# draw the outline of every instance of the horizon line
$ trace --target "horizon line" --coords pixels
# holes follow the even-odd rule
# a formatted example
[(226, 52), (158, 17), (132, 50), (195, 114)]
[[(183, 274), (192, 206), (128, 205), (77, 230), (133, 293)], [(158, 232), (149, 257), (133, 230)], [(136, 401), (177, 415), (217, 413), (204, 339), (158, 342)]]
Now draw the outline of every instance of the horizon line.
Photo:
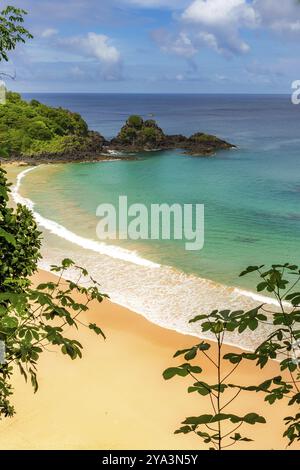
[(290, 93), (252, 93), (247, 92), (243, 93), (238, 92), (216, 92), (218, 93), (208, 92), (197, 93), (183, 92), (180, 93), (176, 92), (110, 92), (96, 91), (92, 92), (78, 91), (13, 91), (21, 94), (70, 94), (68, 95), (77, 94), (83, 94), (90, 95), (94, 94), (111, 95), (209, 95), (213, 95), (217, 96), (222, 95), (231, 95), (264, 96), (290, 96)]

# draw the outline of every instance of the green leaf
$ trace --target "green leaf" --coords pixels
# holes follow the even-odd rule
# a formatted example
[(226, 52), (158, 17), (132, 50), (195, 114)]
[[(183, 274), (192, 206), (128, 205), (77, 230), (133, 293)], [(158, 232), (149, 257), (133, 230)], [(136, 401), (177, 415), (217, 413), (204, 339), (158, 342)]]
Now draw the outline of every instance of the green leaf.
[(184, 364), (178, 367), (172, 367), (167, 369), (163, 372), (163, 376), (165, 380), (169, 380), (173, 378), (175, 376), (186, 377), (190, 372), (194, 374), (197, 374), (202, 372), (201, 368), (197, 366), (193, 366), (190, 364)]
[(239, 433), (235, 433), (235, 435), (229, 438), (235, 441), (254, 442), (252, 441), (254, 440), (244, 437), (242, 437)]
[(193, 384), (195, 385), (188, 388), (188, 393), (191, 393), (196, 392), (203, 396), (205, 396), (211, 393), (211, 388), (208, 384), (199, 382), (195, 384)]
[(210, 349), (211, 347), (211, 345), (209, 343), (203, 342), (200, 345), (199, 343), (198, 349), (201, 351), (205, 351)]
[(240, 274), (240, 277), (242, 277), (250, 273), (256, 272), (257, 271), (263, 268), (265, 266), (263, 265), (259, 266), (250, 266)]
[(192, 417), (186, 418), (186, 419), (183, 423), (183, 424), (198, 425), (203, 424), (207, 424), (211, 422), (213, 418), (213, 415), (205, 414), (198, 417)]
[(261, 282), (261, 283), (257, 285), (257, 291), (259, 292), (263, 291), (268, 287), (268, 283), (266, 282)]
[(93, 324), (89, 324), (89, 329), (90, 329), (96, 333), (97, 335), (101, 335), (104, 339), (105, 341), (106, 337), (104, 333), (101, 328), (94, 323)]
[(189, 426), (184, 426), (174, 432), (174, 434), (178, 434), (182, 433), (183, 434), (187, 434), (193, 431), (191, 427)]
[(231, 420), (233, 415), (221, 413), (219, 414), (217, 414), (212, 418), (211, 422), (217, 422), (225, 420)]
[(18, 328), (18, 325), (19, 323), (17, 318), (13, 317), (12, 317), (7, 316), (2, 319), (0, 324), (2, 328), (14, 329)]
[(189, 320), (189, 323), (195, 323), (199, 321), (207, 318), (207, 315), (199, 315), (193, 318), (194, 319)]
[(245, 423), (253, 425), (257, 423), (266, 423), (266, 421), (264, 417), (257, 415), (259, 414), (253, 413), (249, 413), (243, 417), (243, 420)]
[(15, 237), (2, 228), (0, 226), (0, 237), (5, 239), (8, 243), (14, 246), (16, 246), (16, 242)]
[(223, 355), (223, 359), (228, 360), (233, 364), (237, 364), (241, 362), (243, 357), (242, 358), (242, 354), (230, 353)]

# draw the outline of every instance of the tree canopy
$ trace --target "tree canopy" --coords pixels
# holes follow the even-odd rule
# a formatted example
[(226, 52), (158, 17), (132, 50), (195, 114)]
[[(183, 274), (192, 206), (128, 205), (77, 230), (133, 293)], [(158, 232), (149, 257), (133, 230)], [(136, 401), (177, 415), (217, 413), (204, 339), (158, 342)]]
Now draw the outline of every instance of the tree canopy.
[(13, 155), (33, 155), (46, 152), (53, 153), (58, 153), (64, 151), (66, 146), (71, 145), (75, 147), (77, 142), (76, 138), (80, 140), (80, 137), (86, 137), (88, 133), (88, 126), (79, 114), (60, 108), (52, 108), (33, 100), (29, 103), (21, 99), (21, 95), (8, 91), (7, 96), (6, 104), (0, 107), (0, 146), (2, 149), (2, 154)]
[(8, 62), (8, 52), (14, 50), (18, 43), (25, 43), (26, 39), (31, 39), (33, 37), (28, 30), (24, 28), (23, 24), (24, 22), (24, 18), (27, 13), (25, 10), (13, 7), (14, 6), (9, 6), (0, 12), (0, 61), (4, 60)]

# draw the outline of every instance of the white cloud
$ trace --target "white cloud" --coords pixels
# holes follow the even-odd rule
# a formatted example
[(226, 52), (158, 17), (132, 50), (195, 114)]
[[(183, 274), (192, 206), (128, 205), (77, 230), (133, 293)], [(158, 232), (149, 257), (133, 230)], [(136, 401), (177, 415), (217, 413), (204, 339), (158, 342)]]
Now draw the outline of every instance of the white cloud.
[(160, 29), (153, 32), (152, 35), (154, 39), (160, 47), (163, 52), (177, 54), (175, 55), (181, 56), (187, 59), (191, 59), (197, 52), (197, 50), (193, 44), (189, 36), (184, 32), (180, 32), (178, 36), (174, 36), (163, 29)]
[(214, 34), (203, 31), (201, 31), (198, 36), (198, 38), (204, 42), (208, 46), (218, 52), (220, 52), (220, 50), (216, 36)]
[(255, 24), (256, 20), (256, 14), (254, 8), (245, 0), (194, 0), (190, 6), (185, 10), (182, 16), (184, 20), (199, 23), (206, 26), (227, 26), (231, 27), (251, 26)]
[(120, 53), (116, 47), (111, 44), (111, 40), (108, 36), (91, 32), (84, 36), (76, 36), (68, 38), (64, 38), (60, 40), (60, 44), (72, 48), (73, 52), (83, 54), (87, 56), (92, 57), (97, 59), (101, 62), (108, 64), (115, 64), (119, 63), (121, 58)]
[(218, 52), (228, 54), (245, 53), (249, 51), (250, 47), (240, 36), (240, 30), (243, 28), (252, 28), (258, 25), (259, 18), (253, 6), (245, 0), (194, 0), (182, 14), (182, 20), (195, 26), (198, 31), (195, 36), (197, 40)]
[(54, 36), (58, 34), (58, 30), (53, 28), (48, 28), (44, 30), (43, 30), (41, 34), (41, 37), (44, 38), (49, 38)]
[(254, 0), (253, 5), (259, 16), (262, 25), (267, 27), (276, 32), (283, 33), (300, 34), (300, 3), (295, 0), (285, 0), (281, 2), (277, 0)]
[(227, 30), (222, 30), (224, 31), (214, 33), (202, 31), (195, 37), (195, 41), (200, 44), (204, 44), (219, 53), (229, 56), (235, 54), (243, 54), (249, 52), (250, 48), (249, 44), (243, 41), (235, 31)]
[[(102, 80), (109, 81), (122, 80), (122, 62), (121, 55), (118, 49), (112, 44), (112, 39), (105, 35), (91, 32), (86, 35), (74, 36), (73, 37), (61, 38), (57, 41), (57, 45), (71, 53), (74, 57), (74, 61), (84, 61), (87, 68), (89, 61), (94, 67), (95, 71)], [(72, 75), (78, 75), (82, 74), (78, 68), (72, 70)], [(91, 61), (86, 59), (95, 59)]]

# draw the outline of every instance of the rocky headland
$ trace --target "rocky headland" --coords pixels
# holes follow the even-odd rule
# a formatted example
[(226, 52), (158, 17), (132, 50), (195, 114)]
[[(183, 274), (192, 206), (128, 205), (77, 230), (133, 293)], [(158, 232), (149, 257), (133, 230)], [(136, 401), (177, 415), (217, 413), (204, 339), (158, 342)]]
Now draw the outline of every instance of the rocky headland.
[(136, 160), (139, 152), (168, 150), (173, 149), (182, 149), (186, 154), (204, 157), (212, 156), (219, 150), (231, 149), (235, 146), (215, 136), (199, 132), (189, 137), (182, 135), (166, 135), (153, 118), (146, 120), (137, 115), (130, 116), (116, 137), (110, 140), (105, 139), (100, 133), (89, 130), (87, 125), (80, 115), (61, 108), (55, 108), (49, 107), (35, 100), (28, 103), (15, 93), (8, 93), (7, 103), (0, 106), (0, 163), (9, 163), (13, 162), (27, 164), (77, 162), (96, 161), (118, 159)]

